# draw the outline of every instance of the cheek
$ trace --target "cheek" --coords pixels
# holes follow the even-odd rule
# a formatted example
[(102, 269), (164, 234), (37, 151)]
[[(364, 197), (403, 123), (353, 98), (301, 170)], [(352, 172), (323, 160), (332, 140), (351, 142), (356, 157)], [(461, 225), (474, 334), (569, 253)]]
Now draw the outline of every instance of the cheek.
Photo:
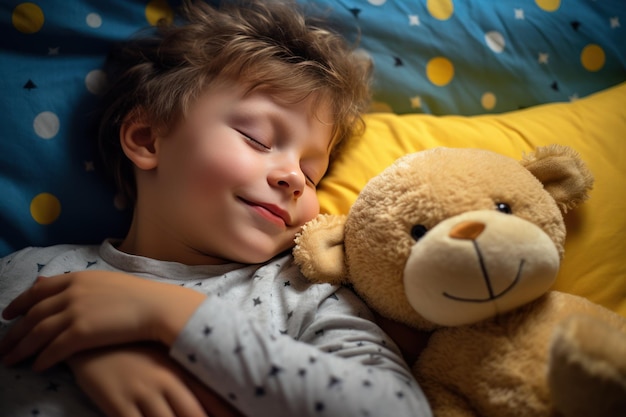
[(219, 178), (213, 178), (240, 168), (238, 161), (239, 155), (242, 153), (235, 148), (233, 141), (225, 132), (218, 131), (216, 132), (209, 132), (203, 135), (199, 135), (190, 142), (186, 150), (186, 160), (181, 162), (188, 165), (187, 169), (194, 177), (199, 179), (219, 181)]
[(316, 191), (310, 191), (300, 199), (300, 222), (300, 226), (316, 217), (320, 211), (319, 201), (315, 192)]
[(222, 187), (244, 185), (261, 174), (256, 171), (257, 164), (253, 158), (249, 157), (246, 153), (233, 150), (233, 152), (217, 152), (199, 153), (193, 156), (189, 162), (187, 170), (189, 174), (188, 180), (195, 184), (219, 188)]

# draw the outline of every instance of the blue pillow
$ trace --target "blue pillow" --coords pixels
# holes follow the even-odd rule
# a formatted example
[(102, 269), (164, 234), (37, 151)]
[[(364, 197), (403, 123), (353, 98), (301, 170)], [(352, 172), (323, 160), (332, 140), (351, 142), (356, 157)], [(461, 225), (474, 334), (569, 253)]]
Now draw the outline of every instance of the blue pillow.
[(468, 115), (509, 111), (544, 103), (574, 100), (617, 84), (626, 79), (626, 8), (623, 0), (569, 0), (537, 0), (533, 1), (505, 0), (492, 1), (414, 0), (314, 0), (320, 10), (325, 10), (334, 21), (339, 31), (352, 40), (360, 39), (360, 46), (373, 59), (375, 66), (375, 110), (403, 113), (454, 114)]
[(160, 18), (171, 18), (172, 10), (165, 1), (109, 0), (105, 2), (37, 0), (30, 2), (7, 0), (0, 5), (0, 55), (0, 91), (4, 92), (0, 106), (0, 193), (0, 257), (28, 245), (48, 245), (56, 243), (96, 243), (108, 236), (123, 236), (129, 219), (129, 211), (115, 205), (115, 192), (107, 187), (94, 168), (89, 126), (99, 95), (107, 81), (101, 69), (112, 43), (130, 36), (139, 29), (153, 24)]

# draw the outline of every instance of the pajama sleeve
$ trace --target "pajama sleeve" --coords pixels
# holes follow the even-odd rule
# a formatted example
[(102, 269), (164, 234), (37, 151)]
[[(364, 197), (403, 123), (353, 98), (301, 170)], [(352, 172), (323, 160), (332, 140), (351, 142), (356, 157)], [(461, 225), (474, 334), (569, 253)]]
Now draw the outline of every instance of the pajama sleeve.
[(246, 415), (263, 416), (408, 416), (419, 417), (431, 416), (429, 405), (394, 344), (371, 319), (369, 311), (349, 289), (341, 288), (319, 300), (306, 320), (296, 329), (297, 335), (288, 335), (287, 330), (274, 332), (271, 327), (248, 312), (244, 312), (217, 297), (209, 297), (194, 314), (171, 348), (171, 356)]

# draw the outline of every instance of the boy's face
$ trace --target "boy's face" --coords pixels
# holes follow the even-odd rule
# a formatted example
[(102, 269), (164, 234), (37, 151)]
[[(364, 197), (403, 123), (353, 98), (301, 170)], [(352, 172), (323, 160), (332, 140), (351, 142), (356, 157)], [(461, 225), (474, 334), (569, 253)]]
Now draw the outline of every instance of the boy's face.
[(157, 163), (154, 169), (137, 172), (138, 200), (135, 219), (144, 229), (143, 239), (127, 239), (123, 245), (144, 241), (144, 248), (123, 248), (137, 254), (190, 264), (204, 264), (231, 261), (246, 263), (263, 262), (292, 246), (294, 237), (304, 223), (315, 217), (320, 212), (315, 187), (328, 167), (330, 142), (332, 133), (331, 115), (328, 107), (313, 109), (313, 98), (294, 104), (284, 104), (259, 90), (245, 96), (241, 90), (230, 88), (215, 88), (199, 98), (189, 110), (187, 117), (165, 136), (157, 136), (153, 150)]

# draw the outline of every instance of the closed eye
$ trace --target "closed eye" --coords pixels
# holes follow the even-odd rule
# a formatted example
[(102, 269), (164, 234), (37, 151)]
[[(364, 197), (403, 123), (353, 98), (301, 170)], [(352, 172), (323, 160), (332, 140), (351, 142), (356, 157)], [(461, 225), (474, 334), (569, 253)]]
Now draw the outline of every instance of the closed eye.
[(306, 174), (304, 174), (305, 177), (307, 181), (313, 188), (317, 188), (317, 186), (318, 184), (314, 181)]
[[(265, 145), (262, 141), (258, 140), (242, 131), (237, 129), (235, 129), (251, 146), (262, 151), (270, 151), (273, 147)], [(318, 183), (317, 183), (308, 175), (303, 171), (303, 174), (306, 180), (306, 182), (310, 184), (313, 188), (317, 188)]]
[(247, 134), (239, 130), (237, 130), (244, 138), (247, 142), (249, 142), (252, 146), (261, 150), (270, 150), (271, 148), (272, 147), (266, 145), (262, 142)]
[[(321, 168), (317, 167), (317, 162), (314, 160), (309, 160), (308, 158), (304, 158), (301, 162), (301, 166), (300, 169), (304, 176), (308, 184), (310, 184), (313, 188), (317, 188), (321, 179), (322, 175), (320, 173)], [(316, 181), (312, 178), (317, 178), (318, 180)]]

